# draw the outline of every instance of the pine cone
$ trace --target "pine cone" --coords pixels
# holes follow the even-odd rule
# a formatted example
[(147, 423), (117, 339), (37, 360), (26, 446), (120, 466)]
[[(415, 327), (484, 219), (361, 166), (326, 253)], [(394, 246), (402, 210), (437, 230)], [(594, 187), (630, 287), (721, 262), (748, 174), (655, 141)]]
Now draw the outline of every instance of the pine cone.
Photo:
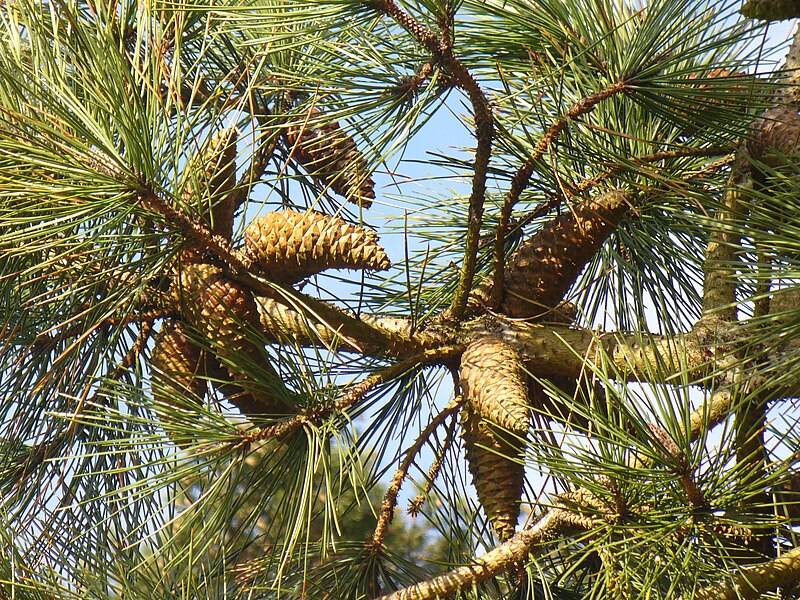
[(800, 17), (800, 2), (797, 0), (747, 0), (740, 10), (740, 13), (746, 17), (769, 21), (777, 21)]
[(151, 382), (154, 398), (159, 402), (175, 406), (188, 407), (199, 404), (205, 396), (206, 384), (202, 377), (205, 373), (203, 351), (191, 342), (185, 334), (185, 326), (179, 322), (165, 322), (156, 338), (151, 358), (152, 374)]
[[(242, 286), (225, 278), (220, 268), (207, 264), (194, 264), (185, 269), (181, 276), (185, 316), (208, 338), (212, 350), (241, 390), (237, 394), (227, 396), (245, 415), (270, 414), (287, 414), (292, 412), (287, 401), (289, 397), (285, 389), (277, 388), (281, 381), (278, 375), (266, 361), (264, 355), (257, 345), (248, 337), (247, 331), (257, 331), (259, 316), (255, 302), (249, 291)], [(254, 371), (252, 367), (263, 372), (268, 381), (266, 385), (260, 384), (248, 374)]]
[(800, 153), (800, 116), (796, 110), (788, 107), (776, 107), (766, 111), (755, 121), (751, 127), (753, 134), (748, 141), (747, 148), (751, 156), (770, 167), (777, 167), (787, 164), (787, 158), (797, 158)]
[(188, 179), (184, 192), (184, 201), (187, 205), (198, 207), (202, 218), (208, 223), (214, 233), (228, 240), (232, 237), (235, 207), (231, 193), (236, 183), (236, 146), (239, 135), (233, 126), (218, 131), (203, 148), (199, 154), (189, 161), (184, 170)]
[(340, 218), (311, 211), (301, 212), (287, 210), (269, 213), (263, 217), (254, 219), (245, 230), (245, 239), (248, 255), (274, 280), (292, 283), (328, 268), (346, 268), (353, 269), (386, 270), (390, 265), (387, 255), (377, 242), (377, 235), (371, 230), (348, 223)]
[(511, 259), (506, 271), (502, 311), (513, 318), (531, 318), (545, 315), (551, 309), (559, 304), (565, 294), (575, 281), (583, 268), (617, 226), (628, 209), (627, 197), (623, 192), (613, 191), (574, 207), (548, 223), (524, 242)]
[(312, 109), (310, 120), (291, 127), (287, 130), (286, 135), (293, 158), (301, 164), (311, 176), (330, 188), (336, 193), (365, 208), (369, 208), (375, 196), (374, 183), (367, 170), (366, 160), (351, 136), (341, 129), (338, 123), (317, 123), (318, 117), (322, 114), (316, 109)]
[(479, 500), (501, 541), (513, 536), (520, 510), (519, 504), (524, 482), (524, 466), (522, 461), (531, 411), (527, 403), (526, 375), (515, 350), (500, 340), (482, 339), (471, 343), (462, 356), (460, 382), (465, 401), (461, 416), (467, 459)]

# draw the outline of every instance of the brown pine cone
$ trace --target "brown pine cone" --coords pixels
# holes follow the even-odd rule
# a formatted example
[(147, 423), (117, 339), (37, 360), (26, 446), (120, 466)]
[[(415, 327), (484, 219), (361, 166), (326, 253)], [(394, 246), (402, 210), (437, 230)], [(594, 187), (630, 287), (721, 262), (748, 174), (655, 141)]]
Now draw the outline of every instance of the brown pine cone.
[(548, 223), (524, 242), (510, 260), (506, 270), (502, 313), (515, 318), (534, 318), (546, 315), (552, 308), (556, 307), (573, 284), (584, 267), (617, 226), (629, 208), (626, 194), (618, 191), (612, 191), (574, 207)]
[[(281, 383), (279, 376), (266, 361), (264, 354), (247, 334), (258, 330), (259, 316), (255, 302), (249, 291), (239, 284), (225, 278), (221, 268), (208, 264), (194, 264), (187, 267), (181, 275), (182, 298), (185, 315), (209, 340), (212, 352), (224, 366), (240, 390), (227, 397), (246, 415), (273, 414), (287, 414), (294, 412), (288, 402), (289, 395), (285, 388), (278, 387)], [(268, 381), (265, 385), (253, 380), (250, 374), (255, 371), (262, 371)]]
[(338, 123), (320, 123), (318, 118), (322, 115), (318, 109), (312, 109), (309, 121), (304, 120), (288, 129), (286, 136), (293, 158), (301, 164), (310, 175), (348, 200), (368, 209), (375, 197), (374, 182), (369, 175), (365, 158), (358, 149), (353, 138), (340, 128)]
[(255, 262), (274, 280), (289, 283), (295, 282), (329, 268), (385, 270), (391, 266), (385, 251), (378, 245), (377, 235), (371, 230), (348, 223), (340, 218), (311, 211), (305, 212), (285, 210), (254, 219), (245, 230), (245, 241), (248, 255)]
[(752, 135), (748, 141), (747, 146), (748, 151), (753, 158), (771, 167), (778, 167), (786, 164), (790, 158), (800, 156), (800, 115), (795, 109), (788, 107), (777, 107), (765, 111), (751, 126)]
[(749, 18), (753, 18), (768, 21), (777, 21), (800, 17), (800, 3), (796, 0), (746, 0), (740, 11), (741, 14)]
[(461, 414), (462, 429), (468, 463), (479, 500), (501, 540), (507, 539), (514, 534), (520, 510), (519, 503), (524, 485), (524, 465), (522, 459), (525, 447), (531, 409), (527, 403), (526, 375), (515, 350), (500, 340), (485, 338), (472, 342), (462, 355), (460, 383), (465, 402)]
[(221, 236), (228, 240), (232, 237), (235, 207), (231, 193), (236, 183), (236, 147), (238, 136), (235, 127), (228, 127), (217, 132), (198, 154), (189, 161), (184, 170), (188, 181), (184, 189), (183, 199), (187, 205), (197, 207), (200, 211), (201, 218), (210, 226), (214, 234)]
[(185, 333), (185, 325), (179, 322), (165, 322), (156, 338), (151, 358), (152, 376), (151, 382), (154, 398), (159, 402), (175, 406), (190, 407), (199, 405), (205, 396), (206, 388), (204, 358), (202, 350), (190, 341)]
[(482, 507), (499, 538), (504, 541), (514, 535), (520, 511), (520, 500), (524, 484), (524, 465), (521, 459), (520, 448), (491, 428), (489, 422), (479, 417), (470, 407), (465, 405), (461, 411), (461, 425), (468, 465)]

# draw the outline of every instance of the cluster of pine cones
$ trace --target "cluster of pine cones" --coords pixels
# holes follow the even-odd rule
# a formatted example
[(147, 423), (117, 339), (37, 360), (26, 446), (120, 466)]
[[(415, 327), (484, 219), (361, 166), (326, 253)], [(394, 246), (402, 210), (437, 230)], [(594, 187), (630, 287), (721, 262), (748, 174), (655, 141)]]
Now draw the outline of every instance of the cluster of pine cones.
[[(152, 355), (152, 388), (157, 401), (190, 410), (200, 406), (210, 383), (247, 417), (296, 414), (298, 408), (264, 352), (264, 333), (255, 299), (246, 287), (226, 277), (224, 268), (187, 249), (182, 254), (171, 291), (180, 316), (162, 325)], [(513, 536), (519, 515), (524, 479), (524, 456), (530, 422), (536, 413), (557, 419), (558, 405), (538, 382), (531, 380), (515, 347), (502, 339), (489, 336), (471, 340), (460, 361), (460, 383), (463, 399), (461, 422), (467, 457), (480, 502), (501, 540)], [(507, 263), (499, 312), (511, 318), (572, 323), (575, 310), (563, 299), (580, 272), (627, 212), (629, 204), (626, 194), (613, 191), (570, 208), (527, 239)], [(254, 219), (245, 229), (241, 254), (268, 279), (288, 286), (329, 268), (384, 270), (391, 265), (374, 232), (324, 213), (283, 210)], [(308, 123), (285, 132), (291, 154), (314, 178), (349, 199), (366, 207), (374, 196), (372, 181), (364, 171), (365, 162), (352, 141), (336, 124), (318, 127)], [(237, 132), (232, 127), (218, 132), (188, 165), (182, 204), (197, 211), (211, 231), (231, 241), (235, 211), (230, 192), (235, 188)], [(549, 383), (568, 394), (591, 393), (577, 382), (553, 380)], [(487, 288), (478, 288), (473, 297), (478, 307), (489, 297)], [(309, 121), (320, 116), (312, 111)]]
[[(524, 455), (531, 420), (535, 419), (546, 427), (549, 420), (583, 424), (581, 415), (570, 415), (542, 384), (529, 377), (519, 354), (512, 344), (498, 337), (483, 337), (471, 341), (462, 356), (460, 367), (460, 385), (464, 401), (461, 414), (462, 431), (467, 459), (479, 500), (500, 539), (505, 540), (514, 534), (519, 515), (524, 483)], [(576, 308), (564, 298), (584, 267), (618, 225), (630, 207), (628, 195), (613, 191), (572, 207), (545, 225), (523, 243), (506, 265), (500, 312), (510, 318), (570, 324), (576, 319)], [(554, 377), (549, 380), (551, 386), (588, 404), (590, 395), (602, 394), (602, 388), (587, 382)], [(487, 301), (488, 289), (480, 288), (475, 292), (476, 302)]]
[[(248, 288), (226, 277), (225, 270), (195, 251), (183, 251), (169, 293), (172, 303), (179, 308), (179, 318), (164, 322), (155, 342), (151, 360), (153, 394), (158, 403), (192, 409), (202, 404), (209, 382), (246, 416), (290, 414), (298, 410), (283, 382), (269, 363), (259, 331), (257, 303)], [(391, 265), (374, 231), (319, 212), (283, 210), (254, 219), (245, 229), (242, 253), (267, 279), (290, 285), (329, 268), (385, 270)], [(186, 165), (182, 199), (185, 208), (196, 212), (214, 234), (231, 242), (236, 208), (232, 193), (236, 184), (237, 131), (231, 126), (218, 132)], [(285, 134), (297, 160), (320, 182), (365, 207), (374, 196), (372, 179), (363, 175), (365, 162), (352, 140), (335, 124), (321, 128), (292, 128)]]

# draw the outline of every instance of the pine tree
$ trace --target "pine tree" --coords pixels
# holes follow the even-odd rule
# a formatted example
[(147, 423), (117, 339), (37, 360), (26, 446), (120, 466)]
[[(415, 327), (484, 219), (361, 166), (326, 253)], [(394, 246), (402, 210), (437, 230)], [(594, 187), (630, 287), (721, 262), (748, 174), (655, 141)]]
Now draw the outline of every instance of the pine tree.
[[(800, 407), (800, 163), (800, 31), (786, 50), (769, 35), (770, 22), (800, 16), (796, 1), (653, 0), (645, 5), (621, 0), (271, 0), (188, 2), (0, 0), (0, 596), (12, 598), (278, 598), (379, 600), (585, 598), (800, 598)], [(412, 140), (429, 145), (423, 160), (405, 158)], [(437, 115), (448, 115), (451, 126), (430, 133)]]

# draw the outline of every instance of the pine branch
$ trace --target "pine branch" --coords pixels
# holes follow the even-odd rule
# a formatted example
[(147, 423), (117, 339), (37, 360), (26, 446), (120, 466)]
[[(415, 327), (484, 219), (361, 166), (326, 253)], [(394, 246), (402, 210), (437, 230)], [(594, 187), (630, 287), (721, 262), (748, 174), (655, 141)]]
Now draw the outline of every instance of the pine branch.
[[(729, 149), (721, 146), (710, 146), (712, 147), (688, 148), (679, 148), (672, 150), (666, 150), (632, 158), (629, 162), (612, 164), (604, 171), (590, 178), (586, 179), (574, 188), (575, 195), (583, 194), (608, 179), (618, 175), (634, 167), (640, 166), (669, 159), (685, 157), (706, 157), (723, 156), (723, 162), (716, 164), (720, 169), (733, 159), (733, 154), (729, 154)], [(531, 221), (525, 216), (521, 221), (521, 225)]]
[(648, 428), (663, 450), (673, 472), (677, 475), (686, 494), (690, 509), (696, 511), (707, 509), (708, 507), (701, 490), (697, 484), (685, 454), (661, 426), (650, 422)]
[[(596, 526), (593, 518), (586, 516), (580, 508), (584, 507), (593, 513), (601, 509), (590, 491), (581, 488), (564, 496), (551, 508), (538, 517), (533, 526), (518, 533), (469, 565), (459, 567), (445, 574), (381, 597), (377, 600), (426, 600), (448, 598), (462, 590), (484, 582), (512, 568), (518, 563), (525, 560), (531, 552), (544, 551), (548, 546), (581, 530), (590, 531)], [(714, 395), (691, 414), (689, 439), (694, 441), (704, 432), (716, 426), (730, 415), (734, 397), (727, 392)], [(698, 506), (704, 503), (699, 494), (694, 482), (690, 480), (688, 492), (691, 502), (699, 502)], [(793, 577), (800, 577), (800, 551), (791, 561)], [(641, 468), (650, 462), (637, 457), (633, 462), (635, 466)], [(656, 424), (650, 424), (651, 429), (662, 429)]]
[(232, 444), (236, 447), (247, 447), (256, 442), (272, 438), (281, 438), (301, 429), (307, 424), (317, 426), (325, 419), (338, 412), (343, 411), (360, 401), (364, 396), (377, 387), (402, 375), (412, 369), (426, 365), (439, 363), (446, 361), (463, 352), (463, 348), (456, 346), (446, 346), (423, 352), (400, 361), (392, 365), (352, 386), (331, 406), (311, 410), (243, 435)]
[(494, 119), (491, 106), (485, 94), (472, 74), (454, 54), (449, 33), (442, 41), (433, 31), (424, 27), (403, 10), (398, 7), (394, 0), (376, 0), (370, 4), (393, 19), (416, 38), (447, 71), (451, 76), (454, 85), (461, 89), (467, 94), (473, 109), (477, 145), (475, 152), (472, 188), (469, 205), (467, 233), (465, 241), (464, 259), (461, 268), (459, 280), (454, 297), (449, 308), (443, 316), (446, 320), (459, 321), (464, 314), (473, 284), (479, 247), (486, 188), (486, 183), (494, 133)]
[(227, 240), (214, 234), (201, 222), (182, 213), (151, 191), (146, 191), (140, 195), (139, 200), (145, 207), (164, 217), (169, 225), (182, 233), (190, 247), (197, 249), (200, 253), (211, 252), (224, 262), (229, 270), (231, 279), (244, 284), (257, 295), (283, 303), (289, 303), (308, 315), (308, 319), (320, 322), (339, 337), (345, 343), (351, 346), (357, 351), (362, 352), (364, 347), (373, 347), (377, 346), (386, 350), (400, 346), (407, 347), (402, 343), (409, 340), (397, 340), (388, 332), (374, 328), (363, 321), (353, 318), (336, 308), (288, 287), (266, 283), (252, 274), (253, 262), (246, 256), (233, 250)]
[(250, 166), (241, 176), (236, 186), (232, 192), (228, 201), (236, 212), (248, 198), (253, 186), (259, 181), (264, 174), (274, 154), (280, 139), (280, 132), (275, 130), (268, 139), (262, 139), (258, 147), (253, 153)]
[[(422, 349), (439, 347), (447, 344), (447, 336), (441, 331), (417, 331), (411, 320), (367, 314), (356, 316), (334, 306), (329, 309), (341, 311), (344, 317), (358, 320), (377, 331), (383, 332), (385, 337), (367, 338), (360, 340), (358, 348), (342, 342), (339, 332), (293, 306), (288, 299), (278, 300), (261, 296), (256, 296), (260, 317), (262, 332), (266, 340), (275, 343), (291, 343), (311, 347), (321, 344), (332, 350), (348, 352), (355, 352), (367, 355), (386, 354), (398, 357), (408, 356), (417, 353)], [(391, 340), (388, 346), (382, 342), (387, 338)]]
[(444, 424), (445, 420), (457, 412), (461, 404), (461, 400), (457, 398), (431, 419), (412, 445), (406, 451), (406, 455), (392, 479), (387, 490), (381, 507), (381, 511), (371, 541), (368, 545), (373, 553), (380, 552), (389, 525), (391, 521), (401, 487), (408, 474), (408, 472), (422, 448), (437, 428)]
[[(695, 600), (743, 600), (755, 598), (766, 592), (797, 583), (800, 579), (800, 546), (790, 550), (778, 558), (756, 566), (743, 568), (733, 573), (718, 583), (701, 589), (694, 592), (691, 597)], [(682, 596), (679, 600), (685, 600)]]
[(561, 117), (552, 124), (534, 148), (533, 152), (513, 176), (510, 187), (505, 197), (496, 234), (494, 254), (494, 271), (490, 306), (495, 309), (499, 306), (503, 295), (505, 262), (504, 258), (505, 248), (505, 240), (513, 209), (529, 181), (536, 163), (551, 146), (566, 128), (570, 121), (584, 114), (591, 112), (598, 103), (620, 93), (624, 93), (628, 88), (626, 81), (619, 81), (598, 92), (579, 100)]
[(427, 472), (424, 486), (420, 494), (419, 494), (409, 501), (409, 505), (407, 511), (411, 516), (416, 516), (431, 492), (434, 484), (440, 472), (443, 465), (445, 456), (451, 447), (455, 434), (456, 420), (453, 420), (448, 428), (444, 441), (439, 451), (436, 455)]
[(724, 319), (732, 321), (736, 319), (736, 264), (739, 260), (737, 252), (740, 243), (742, 206), (744, 190), (751, 185), (749, 178), (740, 172), (741, 164), (740, 160), (728, 180), (722, 200), (722, 206), (715, 217), (715, 229), (711, 232), (707, 248), (704, 266), (703, 303), (703, 313), (709, 315), (714, 314)]
[(796, 105), (800, 104), (800, 27), (796, 27), (787, 54), (782, 70), (784, 76), (783, 80), (785, 84), (779, 93), (779, 99), (778, 103), (783, 103), (789, 105)]
[[(528, 555), (540, 545), (545, 546), (549, 543), (583, 529), (590, 529), (593, 525), (592, 519), (581, 514), (574, 512), (564, 500), (559, 500), (554, 507), (541, 516), (531, 528), (521, 531), (499, 546), (465, 566), (457, 568), (445, 574), (381, 597), (376, 600), (425, 600), (448, 598), (461, 590), (486, 581), (504, 572), (526, 559)], [(572, 505), (581, 505), (581, 501), (587, 492), (577, 491), (566, 495)]]

